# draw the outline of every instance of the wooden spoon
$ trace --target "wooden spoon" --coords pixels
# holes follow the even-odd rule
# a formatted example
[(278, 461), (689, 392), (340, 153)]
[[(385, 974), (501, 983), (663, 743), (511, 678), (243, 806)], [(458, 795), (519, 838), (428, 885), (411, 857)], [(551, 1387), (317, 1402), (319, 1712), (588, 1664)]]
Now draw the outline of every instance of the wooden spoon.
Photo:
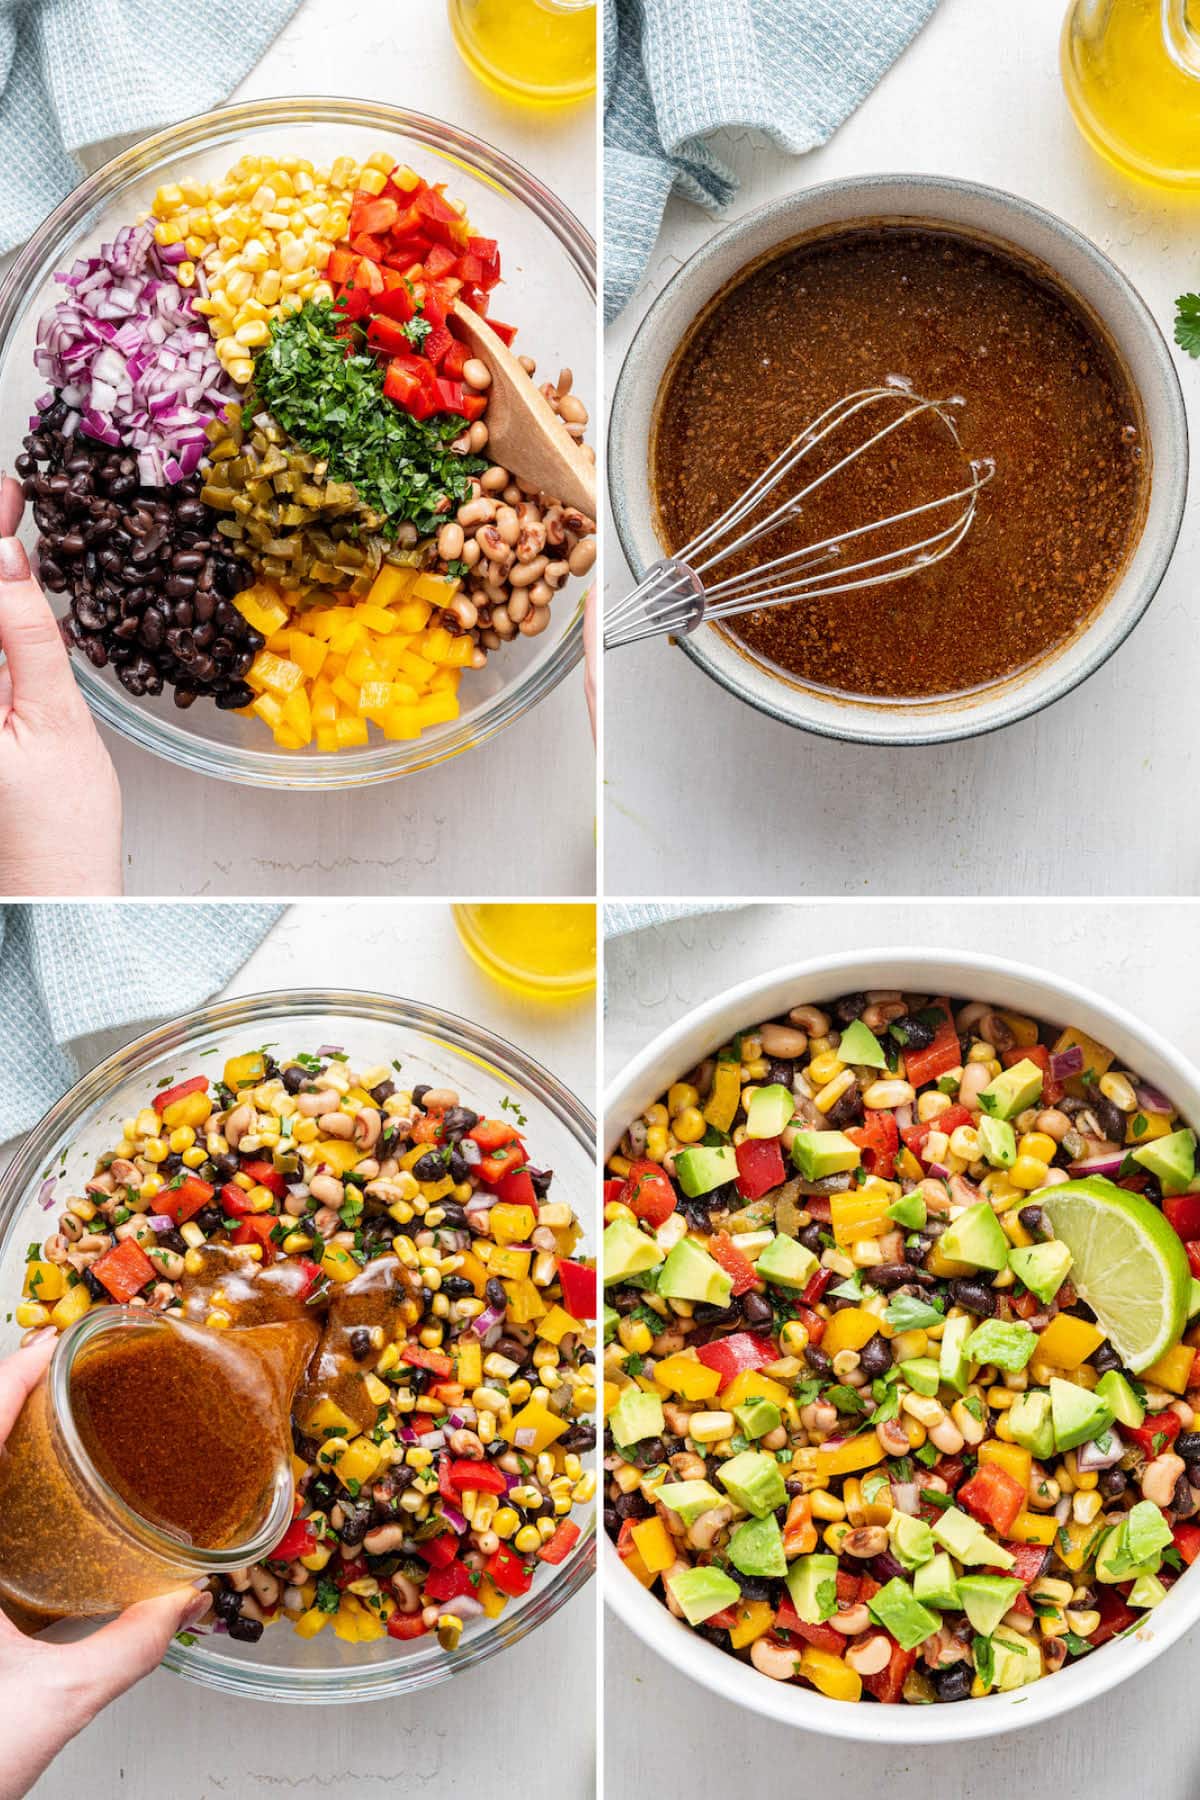
[(576, 508), (593, 521), (596, 517), (596, 474), (594, 462), (586, 456), (511, 350), (481, 317), (458, 300), (453, 308), (460, 335), (473, 354), (487, 365), (492, 377), (487, 415), (489, 435), (487, 450), (492, 459), (526, 483), (535, 484), (542, 494)]

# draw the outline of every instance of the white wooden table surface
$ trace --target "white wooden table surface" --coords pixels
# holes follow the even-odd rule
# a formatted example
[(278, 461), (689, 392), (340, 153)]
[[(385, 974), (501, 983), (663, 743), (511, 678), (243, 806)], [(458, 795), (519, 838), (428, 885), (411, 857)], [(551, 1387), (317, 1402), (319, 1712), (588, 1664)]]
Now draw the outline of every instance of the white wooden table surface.
[[(1049, 1726), (973, 1744), (924, 1750), (856, 1746), (789, 1729), (729, 1705), (664, 1664), (606, 1610), (606, 1787), (613, 1800), (633, 1795), (687, 1795), (690, 1800), (729, 1800), (729, 1794), (835, 1793), (851, 1800), (1003, 1799), (1017, 1795), (1116, 1800), (1141, 1792), (1158, 1800), (1193, 1800), (1200, 1787), (1200, 1712), (1195, 1703), (1200, 1626), (1165, 1653), (1152, 1668), (1113, 1693)], [(1197, 908), (1186, 904), (1012, 904), (970, 901), (954, 905), (898, 904), (755, 906), (654, 928), (606, 946), (605, 1081), (610, 1081), (658, 1032), (708, 997), (757, 974), (809, 956), (887, 945), (979, 951), (1013, 957), (1096, 989), (1159, 1030), (1193, 1061), (1200, 1056), (1200, 1006), (1194, 954)]]
[[(419, 1697), (330, 1708), (258, 1704), (216, 1696), (170, 1673), (158, 1672), (117, 1702), (69, 1746), (32, 1792), (41, 1800), (269, 1800), (283, 1794), (302, 1800), (358, 1800), (377, 1795), (437, 1795), (440, 1800), (491, 1800), (502, 1783), (517, 1779), (530, 1800), (589, 1800), (593, 1790), (596, 1585), (592, 1583), (540, 1629), (481, 1668)], [(448, 906), (434, 904), (403, 907), (324, 902), (291, 907), (226, 991), (226, 997), (294, 985), (300, 970), (315, 982), (400, 993), (459, 1012), (521, 1045), (591, 1105), (595, 1082), (594, 1010), (589, 1000), (558, 1007), (521, 999), (483, 977), (459, 945)], [(123, 1034), (103, 1034), (85, 1046), (88, 1065), (117, 1048)], [(0, 1167), (7, 1163), (12, 1144), (0, 1148)]]
[[(1060, 704), (1017, 727), (968, 743), (903, 751), (837, 744), (781, 726), (732, 698), (662, 640), (608, 658), (605, 849), (608, 891), (623, 894), (1188, 893), (1198, 887), (1200, 848), (1191, 796), (1200, 762), (1193, 603), (1200, 567), (1197, 503), (1193, 498), (1171, 572), (1138, 631), (1100, 673)], [(1096, 241), (1138, 285), (1168, 335), (1177, 293), (1197, 286), (1199, 207), (1124, 183), (1085, 148), (1068, 113), (1058, 77), (1058, 35), (1067, 0), (944, 0), (922, 34), (828, 147), (791, 159), (743, 133), (731, 146), (718, 138), (743, 182), (731, 214), (829, 178), (883, 171), (946, 173), (1010, 189), (1062, 215)], [(708, 214), (676, 199), (641, 291), (607, 334), (609, 393), (635, 327), (678, 266), (718, 228)], [(1193, 425), (1200, 425), (1200, 368), (1179, 354)], [(628, 575), (610, 530), (606, 579), (615, 591)]]
[[(479, 840), (487, 836), (489, 893), (593, 894), (594, 890), (595, 764), (579, 669), (529, 715), (480, 751), (425, 773), (364, 791), (309, 796), (239, 787), (184, 772), (106, 733), (125, 796), (126, 890), (132, 894), (170, 895), (473, 894), (480, 883)], [(296, 93), (347, 95), (411, 107), (464, 125), (507, 152), (548, 183), (594, 234), (596, 220), (594, 111), (587, 105), (545, 112), (508, 105), (482, 87), (462, 65), (450, 35), (445, 0), (307, 0), (236, 94), (240, 100)], [(528, 829), (529, 783), (539, 783), (539, 830), (532, 840)]]

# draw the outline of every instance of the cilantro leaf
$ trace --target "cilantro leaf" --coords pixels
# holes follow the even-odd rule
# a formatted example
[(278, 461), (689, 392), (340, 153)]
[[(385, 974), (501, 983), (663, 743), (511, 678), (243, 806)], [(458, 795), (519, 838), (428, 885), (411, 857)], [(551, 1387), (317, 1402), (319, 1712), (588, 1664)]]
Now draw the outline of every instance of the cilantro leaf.
[(1174, 330), (1175, 342), (1192, 357), (1200, 357), (1200, 293), (1187, 293), (1178, 297), (1176, 304), (1177, 309)]

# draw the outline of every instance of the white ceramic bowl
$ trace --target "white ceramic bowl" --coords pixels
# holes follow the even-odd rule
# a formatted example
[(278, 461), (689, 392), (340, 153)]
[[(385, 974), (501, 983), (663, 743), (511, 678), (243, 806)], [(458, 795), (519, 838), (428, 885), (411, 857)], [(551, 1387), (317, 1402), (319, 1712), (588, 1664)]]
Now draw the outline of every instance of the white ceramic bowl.
[(1095, 245), (1063, 221), (1020, 197), (969, 182), (936, 176), (880, 175), (827, 182), (769, 203), (720, 231), (681, 268), (647, 314), (626, 357), (613, 397), (608, 448), (610, 489), (621, 546), (638, 579), (664, 552), (653, 527), (649, 477), (651, 433), (660, 386), (679, 344), (701, 309), (745, 267), (804, 234), (861, 220), (931, 221), (977, 234), (1044, 264), (1084, 305), (1115, 347), (1141, 397), (1152, 476), (1149, 506), (1141, 538), (1114, 590), (1089, 624), (1059, 651), (1018, 675), (969, 696), (913, 702), (841, 698), (774, 677), (715, 627), (702, 627), (678, 642), (686, 655), (727, 690), (777, 720), (830, 737), (880, 745), (932, 744), (977, 735), (1026, 718), (1073, 689), (1107, 661), (1144, 613), (1164, 576), (1181, 527), (1187, 491), (1188, 441), (1186, 413), (1172, 355), (1150, 311), (1132, 285)]
[[(821, 1004), (846, 993), (881, 987), (984, 999), (1056, 1024), (1075, 1024), (1116, 1050), (1119, 1061), (1162, 1089), (1191, 1121), (1200, 1120), (1200, 1072), (1124, 1010), (1057, 976), (1003, 959), (957, 953), (880, 949), (803, 962), (758, 976), (704, 1003), (657, 1037), (626, 1069), (605, 1095), (605, 1155), (611, 1153), (632, 1118), (731, 1034), (805, 1003)], [(1094, 1698), (1143, 1669), (1200, 1619), (1200, 1574), (1186, 1573), (1138, 1630), (1019, 1690), (942, 1706), (846, 1704), (765, 1676), (691, 1631), (627, 1572), (606, 1537), (602, 1564), (606, 1599), (626, 1625), (667, 1661), (726, 1700), (791, 1726), (858, 1741), (912, 1745), (956, 1742), (1038, 1725)]]

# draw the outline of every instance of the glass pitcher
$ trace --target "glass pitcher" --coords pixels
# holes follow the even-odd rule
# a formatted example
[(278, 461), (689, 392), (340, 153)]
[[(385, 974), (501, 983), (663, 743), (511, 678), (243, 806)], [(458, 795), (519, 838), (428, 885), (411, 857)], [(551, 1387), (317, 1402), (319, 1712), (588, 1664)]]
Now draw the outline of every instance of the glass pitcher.
[(1065, 21), (1062, 40), (1062, 71), (1065, 90), (1078, 126), (1095, 149), (1124, 172), (1156, 184), (1173, 187), (1200, 187), (1200, 0), (1073, 0)]

